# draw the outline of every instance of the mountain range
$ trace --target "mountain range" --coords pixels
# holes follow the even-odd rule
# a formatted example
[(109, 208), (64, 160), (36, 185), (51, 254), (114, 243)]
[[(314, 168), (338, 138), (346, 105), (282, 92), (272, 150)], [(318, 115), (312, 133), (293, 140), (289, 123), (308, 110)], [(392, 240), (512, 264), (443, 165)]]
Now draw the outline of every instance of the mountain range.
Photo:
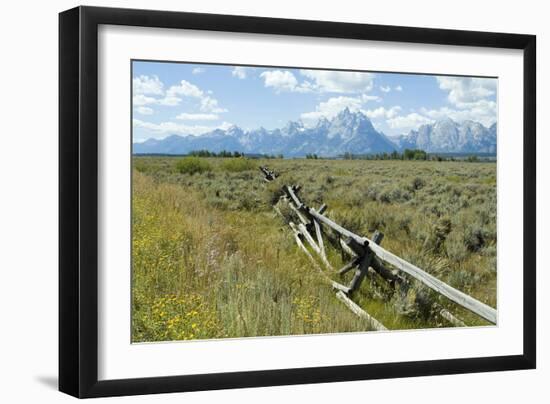
[(228, 151), (236, 151), (253, 154), (282, 154), (286, 157), (297, 157), (312, 153), (322, 156), (337, 156), (345, 153), (368, 154), (397, 151), (416, 148), (431, 152), (460, 153), (496, 153), (496, 124), (488, 128), (477, 122), (469, 121), (458, 123), (448, 118), (433, 123), (420, 126), (417, 130), (411, 130), (408, 134), (392, 138), (375, 129), (369, 118), (361, 112), (353, 112), (346, 108), (331, 119), (321, 118), (314, 127), (305, 127), (301, 121), (291, 121), (283, 128), (271, 130), (263, 128), (245, 131), (234, 125), (226, 130), (217, 129), (199, 136), (187, 135), (188, 136), (172, 135), (160, 140), (152, 138), (140, 143), (133, 143), (133, 154), (185, 154), (195, 150), (208, 150), (213, 152)]
[(428, 152), (455, 153), (496, 153), (497, 135), (497, 127), (496, 122), (488, 128), (479, 123), (469, 120), (458, 123), (449, 118), (447, 118), (434, 123), (422, 125), (416, 130), (411, 130), (407, 135), (398, 137), (395, 140), (400, 149), (411, 148), (421, 149)]

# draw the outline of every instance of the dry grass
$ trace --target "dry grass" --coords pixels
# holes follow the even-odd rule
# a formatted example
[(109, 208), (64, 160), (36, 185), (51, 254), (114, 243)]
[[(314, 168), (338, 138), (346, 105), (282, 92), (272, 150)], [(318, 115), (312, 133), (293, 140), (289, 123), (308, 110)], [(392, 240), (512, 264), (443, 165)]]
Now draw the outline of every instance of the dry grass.
[[(301, 195), (310, 206), (328, 203), (328, 215), (351, 230), (366, 235), (378, 229), (385, 234), (383, 246), (457, 288), (492, 306), (496, 307), (496, 165), (491, 163), (295, 160), (246, 161), (235, 168), (226, 159), (206, 158), (210, 170), (191, 174), (179, 172), (177, 158), (138, 157), (134, 159), (133, 230), (133, 341), (144, 341), (364, 331), (367, 326), (344, 307), (296, 245), (285, 223), (273, 213), (272, 204), (277, 201), (282, 184), (301, 184)], [(406, 291), (393, 290), (374, 280), (368, 280), (353, 299), (390, 329), (450, 326), (430, 309), (436, 301), (472, 325), (487, 324), (476, 316), (415, 284)], [(256, 166), (264, 164), (282, 174), (274, 183), (266, 184)], [(336, 268), (343, 263), (339, 249), (329, 246), (329, 258)]]

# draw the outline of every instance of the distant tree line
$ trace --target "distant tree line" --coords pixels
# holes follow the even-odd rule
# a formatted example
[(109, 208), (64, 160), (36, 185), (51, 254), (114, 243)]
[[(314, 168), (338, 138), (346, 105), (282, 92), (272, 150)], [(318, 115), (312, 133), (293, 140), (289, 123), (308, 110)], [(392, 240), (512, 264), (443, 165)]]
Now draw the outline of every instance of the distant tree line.
[(390, 153), (385, 152), (381, 153), (371, 154), (358, 155), (348, 152), (344, 153), (343, 158), (346, 159), (356, 159), (379, 160), (429, 160), (429, 154), (423, 150), (419, 149), (405, 149), (402, 154), (395, 150)]
[[(443, 156), (436, 154), (430, 154), (421, 149), (405, 149), (402, 153), (395, 151), (389, 153), (385, 152), (372, 154), (355, 154), (347, 152), (339, 157), (348, 160), (392, 160), (441, 161), (458, 161), (475, 162), (484, 161), (475, 155), (471, 155), (459, 157), (449, 156)], [(190, 152), (188, 155), (196, 157), (207, 157), (234, 158), (245, 157), (254, 159), (258, 158), (269, 159), (284, 159), (284, 154), (250, 154), (246, 155), (243, 152), (235, 151), (234, 152), (223, 150), (219, 152), (214, 152), (207, 150), (196, 150)], [(309, 153), (305, 155), (305, 159), (321, 159), (317, 153)]]
[(428, 153), (423, 150), (419, 149), (405, 149), (403, 153), (403, 160), (427, 160), (428, 158)]
[(232, 152), (230, 151), (223, 150), (217, 153), (207, 150), (194, 150), (189, 153), (188, 156), (201, 157), (209, 157), (230, 158), (234, 158), (245, 157), (254, 158), (277, 159), (282, 159), (284, 158), (283, 154), (259, 154), (245, 155), (245, 153), (237, 151)]
[(270, 154), (262, 154), (261, 157), (265, 159), (283, 159), (284, 157), (284, 155), (282, 154), (276, 154), (278, 155), (273, 154), (269, 155)]
[(224, 150), (223, 150), (219, 152), (218, 153), (207, 150), (194, 150), (196, 151), (192, 151), (188, 154), (191, 156), (200, 157), (220, 157), (225, 158), (238, 157), (242, 157), (245, 155), (244, 154), (237, 151), (232, 152)]
[(456, 158), (452, 156), (443, 156), (436, 154), (430, 154), (421, 149), (406, 149), (401, 153), (394, 151), (388, 154), (387, 152), (372, 154), (367, 154), (359, 155), (348, 152), (344, 153), (343, 158), (351, 160), (353, 159), (376, 160), (419, 160), (424, 161), (428, 160), (433, 161), (457, 161), (478, 162), (481, 160), (475, 155), (471, 155), (464, 158)]

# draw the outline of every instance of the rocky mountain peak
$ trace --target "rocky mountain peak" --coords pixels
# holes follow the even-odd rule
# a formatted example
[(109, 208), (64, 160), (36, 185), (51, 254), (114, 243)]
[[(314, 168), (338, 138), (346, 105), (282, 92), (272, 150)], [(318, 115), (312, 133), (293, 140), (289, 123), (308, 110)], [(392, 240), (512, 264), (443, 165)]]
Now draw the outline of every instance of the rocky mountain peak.
[(349, 152), (357, 154), (382, 153), (409, 148), (423, 149), (429, 152), (443, 152), (492, 153), (496, 152), (496, 124), (488, 128), (477, 122), (472, 121), (456, 122), (448, 117), (430, 124), (425, 124), (403, 136), (391, 140), (385, 134), (376, 130), (369, 118), (360, 111), (353, 111), (345, 107), (331, 119), (322, 116), (314, 127), (308, 128), (300, 121), (290, 121), (281, 129), (267, 130), (263, 128), (245, 131), (234, 125), (225, 130), (217, 129), (199, 136), (183, 136), (173, 135), (161, 140), (151, 139), (141, 143), (134, 143), (134, 153), (153, 153), (184, 154), (194, 150), (207, 150), (218, 152), (222, 150), (235, 151), (254, 154), (282, 154), (289, 157), (314, 153), (320, 156), (337, 156)]

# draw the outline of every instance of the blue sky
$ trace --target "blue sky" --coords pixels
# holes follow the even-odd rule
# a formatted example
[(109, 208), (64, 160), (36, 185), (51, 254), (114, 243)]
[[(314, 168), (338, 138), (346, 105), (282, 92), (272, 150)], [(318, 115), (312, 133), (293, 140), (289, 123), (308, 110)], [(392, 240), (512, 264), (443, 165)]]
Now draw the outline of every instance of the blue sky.
[(497, 79), (390, 73), (295, 69), (278, 67), (242, 67), (222, 65), (133, 61), (133, 142), (140, 142), (150, 138), (160, 139), (172, 135), (199, 135), (217, 128), (225, 128), (236, 125), (246, 130), (262, 127), (272, 129), (284, 126), (287, 122), (300, 120), (307, 126), (314, 126), (320, 117), (331, 118), (346, 107), (353, 111), (361, 111), (369, 117), (377, 129), (391, 136), (403, 134), (424, 124), (448, 117), (457, 121), (474, 120), (488, 126), (497, 121)]

